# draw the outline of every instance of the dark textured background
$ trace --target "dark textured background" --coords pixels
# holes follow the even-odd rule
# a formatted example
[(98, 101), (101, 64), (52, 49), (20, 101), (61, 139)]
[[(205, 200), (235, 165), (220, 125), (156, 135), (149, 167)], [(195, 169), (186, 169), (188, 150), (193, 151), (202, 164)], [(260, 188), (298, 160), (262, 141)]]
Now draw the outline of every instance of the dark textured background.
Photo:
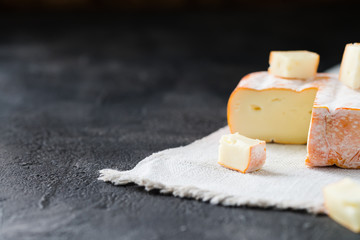
[(178, 11), (201, 10), (211, 10), (215, 11), (227, 9), (229, 10), (249, 8), (264, 9), (275, 8), (285, 10), (289, 8), (299, 7), (332, 6), (332, 7), (340, 5), (354, 5), (358, 0), (293, 0), (289, 1), (283, 0), (150, 0), (152, 1), (146, 0), (0, 0), (0, 11), (2, 9), (28, 12), (29, 11), (65, 11), (94, 11), (98, 12), (100, 10), (121, 12), (126, 11), (138, 12), (139, 11)]
[(360, 41), (358, 12), (350, 6), (350, 12), (337, 8), (288, 11), (261, 11), (202, 13), (84, 14), (20, 14), (16, 15), (2, 14), (0, 18), (0, 180), (0, 239), (22, 240), (67, 239), (219, 239), (359, 239), (359, 235), (355, 235), (324, 216), (315, 216), (300, 212), (240, 207), (236, 208), (216, 206), (206, 203), (148, 192), (134, 185), (118, 187), (98, 181), (98, 170), (105, 168), (131, 169), (143, 158), (156, 151), (187, 144), (210, 133), (226, 124), (226, 103), (229, 95), (241, 77), (249, 72), (266, 69), (269, 50), (304, 49), (316, 51), (321, 55), (320, 71), (340, 62), (345, 43)]

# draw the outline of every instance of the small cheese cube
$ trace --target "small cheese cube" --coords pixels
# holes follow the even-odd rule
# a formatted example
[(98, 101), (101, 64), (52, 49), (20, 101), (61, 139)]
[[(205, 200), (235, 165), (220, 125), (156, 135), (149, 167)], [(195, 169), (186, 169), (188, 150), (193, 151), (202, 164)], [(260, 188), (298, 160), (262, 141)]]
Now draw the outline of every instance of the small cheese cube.
[(243, 136), (238, 133), (223, 135), (220, 141), (218, 163), (223, 166), (243, 173), (255, 171), (259, 169), (264, 165), (266, 157), (266, 145), (265, 141), (256, 140)]
[(312, 77), (316, 75), (319, 62), (319, 56), (317, 53), (306, 51), (271, 51), (269, 61), (270, 66), (268, 70), (270, 74), (274, 75), (278, 77), (296, 79), (306, 79)]
[(324, 192), (325, 206), (329, 216), (337, 222), (342, 225), (346, 227), (354, 232), (360, 232), (360, 184), (357, 183), (348, 178), (346, 178), (339, 182), (326, 186), (323, 191)]
[(340, 69), (339, 76), (339, 80), (341, 81), (347, 86), (354, 89), (359, 89), (360, 87), (360, 43), (356, 43), (352, 44), (347, 44), (344, 52)]

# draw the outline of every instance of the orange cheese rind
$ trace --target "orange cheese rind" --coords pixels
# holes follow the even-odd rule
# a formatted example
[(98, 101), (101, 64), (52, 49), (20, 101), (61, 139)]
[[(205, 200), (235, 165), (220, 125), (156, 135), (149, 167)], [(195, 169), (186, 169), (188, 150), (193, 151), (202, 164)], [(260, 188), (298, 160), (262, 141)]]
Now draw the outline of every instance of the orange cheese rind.
[(246, 173), (247, 169), (247, 168), (243, 171), (242, 171), (239, 169), (234, 168), (227, 165), (218, 161), (218, 165), (219, 164), (224, 167), (229, 169), (243, 173)]

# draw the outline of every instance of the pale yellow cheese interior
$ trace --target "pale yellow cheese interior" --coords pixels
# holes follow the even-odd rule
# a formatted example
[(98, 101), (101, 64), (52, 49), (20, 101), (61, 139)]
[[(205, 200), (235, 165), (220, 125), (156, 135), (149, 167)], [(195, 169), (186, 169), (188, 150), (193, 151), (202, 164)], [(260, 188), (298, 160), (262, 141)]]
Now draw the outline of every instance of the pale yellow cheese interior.
[(351, 230), (355, 232), (360, 232), (360, 184), (357, 183), (348, 178), (347, 178), (337, 183), (331, 184), (324, 188), (324, 192), (325, 206), (330, 217), (339, 223), (343, 225)]
[(316, 88), (306, 89), (300, 92), (288, 89), (269, 89), (260, 91), (256, 90), (243, 88), (234, 92), (231, 100), (228, 111), (232, 115), (228, 117), (232, 132), (238, 132), (246, 137), (258, 139), (270, 142), (293, 144), (306, 144), (313, 105), (317, 90)]

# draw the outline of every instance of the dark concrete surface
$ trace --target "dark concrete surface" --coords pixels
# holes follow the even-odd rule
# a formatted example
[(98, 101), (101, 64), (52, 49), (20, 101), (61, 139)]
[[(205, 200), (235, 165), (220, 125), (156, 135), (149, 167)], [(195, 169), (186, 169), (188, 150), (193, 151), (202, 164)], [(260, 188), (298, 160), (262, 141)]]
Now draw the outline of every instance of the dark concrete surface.
[(99, 170), (105, 168), (130, 169), (145, 157), (156, 151), (187, 144), (210, 133), (226, 124), (226, 103), (229, 95), (241, 77), (249, 72), (266, 69), (269, 50), (275, 49), (309, 49), (321, 54), (320, 71), (340, 62), (345, 43), (360, 40), (356, 9), (349, 14), (340, 9), (315, 9), (303, 11), (290, 12), (279, 10), (274, 12), (182, 13), (105, 14), (101, 15), (92, 14), (0, 15), (0, 64), (0, 239), (12, 240), (75, 239), (264, 239), (359, 239), (360, 237), (341, 227), (325, 216), (315, 216), (301, 212), (241, 207), (237, 208), (214, 206), (207, 203), (161, 195), (157, 191), (148, 192), (135, 185), (117, 187), (97, 180)]

